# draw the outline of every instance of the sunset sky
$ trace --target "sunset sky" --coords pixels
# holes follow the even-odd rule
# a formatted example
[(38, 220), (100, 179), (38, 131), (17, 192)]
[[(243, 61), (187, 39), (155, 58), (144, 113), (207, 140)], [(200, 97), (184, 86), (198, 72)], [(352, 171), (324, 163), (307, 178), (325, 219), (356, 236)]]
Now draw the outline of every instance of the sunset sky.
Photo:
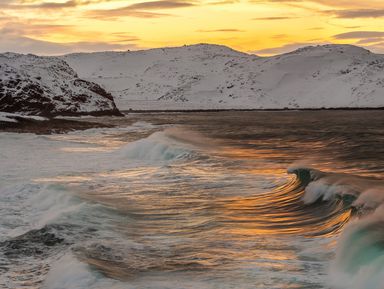
[(282, 53), (307, 45), (331, 43), (347, 43), (363, 46), (375, 52), (384, 53), (384, 0), (351, 1), (347, 0), (263, 0), (174, 0), (154, 1), (130, 0), (0, 0), (0, 52), (9, 51), (47, 55), (54, 55), (80, 51), (131, 50), (199, 43), (211, 43), (227, 45), (235, 49), (260, 55), (269, 55)]

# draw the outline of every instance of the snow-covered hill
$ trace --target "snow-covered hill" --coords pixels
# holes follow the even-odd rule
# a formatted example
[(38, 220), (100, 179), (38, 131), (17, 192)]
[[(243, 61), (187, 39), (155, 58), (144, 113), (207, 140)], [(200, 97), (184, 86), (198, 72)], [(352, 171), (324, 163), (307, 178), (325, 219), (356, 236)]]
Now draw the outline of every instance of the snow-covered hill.
[(80, 79), (75, 71), (64, 61), (60, 59), (51, 57), (40, 57), (33, 55), (26, 55), (11, 53), (0, 54), (0, 111), (34, 115), (53, 116), (57, 115), (100, 114), (119, 114), (114, 102), (113, 97), (97, 84), (84, 80)]
[(84, 79), (98, 83), (113, 95), (120, 110), (137, 109), (271, 109), (291, 108), (384, 107), (384, 56), (374, 54), (362, 48), (349, 45), (328, 45), (303, 48), (290, 53), (266, 58), (238, 52), (224, 46), (202, 44), (172, 48), (166, 48), (127, 52), (112, 52), (72, 54), (61, 57)]

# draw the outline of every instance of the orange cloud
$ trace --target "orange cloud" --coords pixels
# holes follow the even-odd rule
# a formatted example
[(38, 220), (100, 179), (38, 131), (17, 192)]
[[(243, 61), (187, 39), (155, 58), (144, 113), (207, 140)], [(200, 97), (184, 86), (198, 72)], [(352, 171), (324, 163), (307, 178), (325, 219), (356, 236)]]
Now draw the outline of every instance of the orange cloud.
[(380, 44), (382, 37), (373, 35), (357, 38), (337, 36), (356, 31), (379, 31), (384, 25), (384, 2), (380, 0), (357, 1), (353, 0), (181, 0), (23, 0), (0, 0), (0, 50), (11, 49), (12, 42), (18, 50), (17, 39), (23, 43), (25, 53), (30, 49), (36, 51), (39, 44), (44, 51), (70, 51), (82, 48), (88, 50), (142, 48), (183, 45), (203, 42), (222, 44), (244, 51), (256, 51), (262, 55), (285, 52), (304, 45), (331, 42), (339, 43), (358, 44), (378, 52), (384, 52), (384, 46)]
[(228, 29), (221, 29), (205, 30), (197, 30), (197, 32), (209, 33), (212, 32), (220, 32), (218, 33), (223, 32), (244, 32), (244, 30), (236, 29), (226, 28)]
[(166, 16), (171, 16), (170, 14), (153, 12), (147, 12), (154, 10), (163, 10), (190, 7), (196, 5), (192, 2), (185, 1), (179, 0), (161, 0), (159, 1), (155, 1), (141, 2), (118, 8), (113, 9), (93, 10), (88, 12), (87, 15), (93, 17), (101, 17), (105, 19), (111, 18), (124, 17), (131, 16), (129, 17), (148, 18), (154, 18)]
[(337, 39), (359, 39), (377, 37), (384, 37), (384, 31), (353, 31), (351, 32), (343, 33), (332, 36)]
[(324, 13), (330, 14), (335, 16), (338, 18), (379, 18), (384, 17), (384, 9), (360, 9), (356, 10), (337, 10), (325, 11)]

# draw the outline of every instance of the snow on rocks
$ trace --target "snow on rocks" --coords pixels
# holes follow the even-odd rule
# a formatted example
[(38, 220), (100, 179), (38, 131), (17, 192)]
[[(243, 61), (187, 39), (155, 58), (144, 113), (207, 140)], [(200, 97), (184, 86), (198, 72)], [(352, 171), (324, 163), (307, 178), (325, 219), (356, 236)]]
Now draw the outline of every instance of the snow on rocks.
[(120, 114), (114, 102), (113, 97), (97, 84), (79, 78), (76, 72), (63, 60), (53, 57), (41, 57), (33, 55), (25, 55), (13, 53), (0, 54), (0, 111), (30, 115), (35, 115), (52, 117), (58, 115), (81, 115), (85, 114), (102, 115), (118, 115)]
[(5, 122), (16, 123), (20, 120), (26, 120), (41, 121), (45, 121), (49, 119), (44, 117), (39, 116), (29, 115), (19, 115), (21, 114), (2, 112), (0, 110), (0, 122)]

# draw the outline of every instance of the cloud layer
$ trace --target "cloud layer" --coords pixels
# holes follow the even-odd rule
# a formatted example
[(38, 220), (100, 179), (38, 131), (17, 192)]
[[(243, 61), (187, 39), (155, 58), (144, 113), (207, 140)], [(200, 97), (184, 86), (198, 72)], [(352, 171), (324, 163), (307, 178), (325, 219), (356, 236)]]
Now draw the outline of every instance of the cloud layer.
[(0, 0), (0, 51), (31, 52), (41, 54), (57, 54), (83, 50), (87, 51), (118, 50), (171, 46), (203, 42), (223, 44), (244, 51), (254, 51), (261, 55), (267, 55), (285, 52), (310, 44), (327, 43), (344, 43), (360, 45), (378, 52), (384, 52), (384, 7), (384, 0), (367, 0), (363, 1), (349, 0), (173, 0)]

